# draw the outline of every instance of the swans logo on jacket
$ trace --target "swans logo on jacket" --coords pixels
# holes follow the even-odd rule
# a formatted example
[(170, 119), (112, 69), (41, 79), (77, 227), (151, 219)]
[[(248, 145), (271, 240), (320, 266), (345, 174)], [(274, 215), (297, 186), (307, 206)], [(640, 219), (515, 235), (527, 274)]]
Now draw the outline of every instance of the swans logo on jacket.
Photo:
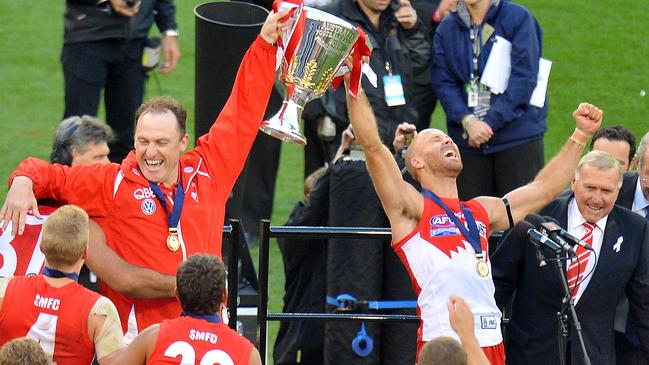
[[(451, 258), (451, 251), (458, 253), (459, 248), (465, 249), (465, 245), (469, 245), (465, 238), (457, 227), (447, 214), (442, 214), (438, 215), (432, 216), (429, 222), (429, 235), (433, 244), (450, 258)], [(480, 221), (476, 221), (480, 236), (486, 239), (486, 225)], [(463, 219), (463, 213), (456, 213), (456, 215), (459, 219)]]

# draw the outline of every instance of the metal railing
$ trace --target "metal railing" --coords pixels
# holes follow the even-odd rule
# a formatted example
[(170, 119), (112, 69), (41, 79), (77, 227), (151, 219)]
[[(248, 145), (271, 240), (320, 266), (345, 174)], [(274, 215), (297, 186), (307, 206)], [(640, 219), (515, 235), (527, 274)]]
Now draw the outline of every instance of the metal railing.
[[(266, 363), (268, 321), (389, 321), (420, 322), (416, 315), (401, 315), (350, 313), (268, 313), (268, 272), (270, 259), (269, 252), (271, 238), (312, 239), (391, 239), (391, 228), (359, 227), (318, 227), (296, 226), (271, 226), (269, 220), (260, 220), (258, 281), (257, 340), (258, 347), (263, 363)], [(237, 317), (238, 277), (238, 261), (240, 254), (240, 248), (243, 240), (240, 221), (232, 219), (229, 226), (224, 227), (224, 238), (230, 238), (231, 242), (228, 258), (228, 284), (229, 288), (228, 305), (230, 313), (229, 326), (236, 330)], [(494, 232), (490, 238), (491, 251), (495, 247), (495, 243), (501, 238), (503, 232)]]
[(395, 321), (416, 322), (420, 320), (414, 315), (396, 315), (349, 313), (268, 313), (268, 275), (270, 238), (306, 239), (330, 239), (334, 238), (343, 239), (391, 239), (391, 230), (387, 228), (353, 227), (315, 227), (293, 226), (270, 226), (269, 220), (261, 220), (260, 225), (259, 260), (259, 282), (258, 286), (259, 302), (257, 313), (257, 342), (262, 360), (265, 364), (267, 348), (267, 329), (268, 321)]

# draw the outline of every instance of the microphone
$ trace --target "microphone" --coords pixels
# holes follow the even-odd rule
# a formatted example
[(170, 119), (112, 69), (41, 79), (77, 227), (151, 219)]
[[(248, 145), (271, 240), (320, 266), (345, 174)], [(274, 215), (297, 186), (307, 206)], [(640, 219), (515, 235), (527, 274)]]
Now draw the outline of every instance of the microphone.
[(576, 252), (568, 245), (561, 245), (535, 229), (531, 222), (523, 220), (516, 224), (515, 229), (516, 234), (521, 238), (525, 238), (529, 240), (536, 245), (544, 247), (556, 253), (562, 251), (566, 252), (571, 255), (576, 256)]
[[(529, 231), (529, 226), (521, 221), (517, 223), (514, 229), (519, 237), (526, 239), (527, 237), (527, 231)], [(545, 258), (541, 252), (540, 247), (538, 243), (534, 243), (534, 247), (536, 248), (536, 261), (539, 265), (539, 267), (543, 267), (543, 266), (547, 265)]]
[(547, 236), (562, 246), (567, 246), (574, 247), (574, 245), (569, 245), (562, 237), (558, 235), (557, 227), (559, 230), (561, 227), (557, 225), (548, 224), (546, 217), (542, 217), (537, 214), (532, 213), (525, 217), (539, 230), (539, 231)]
[(531, 213), (526, 216), (524, 219), (533, 224), (533, 226), (543, 234), (547, 236), (552, 240), (562, 247), (562, 250), (576, 256), (576, 252), (574, 248), (570, 245), (560, 236), (556, 234), (552, 235), (547, 231), (545, 230), (544, 225), (547, 222), (544, 218), (537, 214)]
[(572, 235), (562, 228), (557, 220), (553, 218), (548, 216), (544, 216), (546, 221), (543, 226), (544, 231), (545, 230), (549, 237), (554, 238), (553, 236), (560, 237), (566, 241), (572, 246), (579, 245), (588, 250), (593, 251), (595, 250), (588, 244), (582, 240), (577, 237)]
[[(522, 223), (525, 221), (519, 221), (514, 228), (515, 234), (521, 239), (528, 240), (527, 232), (531, 226), (528, 222)], [(544, 257), (539, 248), (540, 248), (539, 244), (533, 241), (530, 241), (534, 244), (536, 253), (536, 257), (539, 267), (543, 267), (547, 264)]]

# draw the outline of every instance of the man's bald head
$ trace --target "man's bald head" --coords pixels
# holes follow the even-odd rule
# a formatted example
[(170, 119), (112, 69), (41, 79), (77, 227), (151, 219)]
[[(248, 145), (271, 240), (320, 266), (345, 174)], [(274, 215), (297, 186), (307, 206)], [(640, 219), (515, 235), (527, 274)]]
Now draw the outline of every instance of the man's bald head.
[(441, 172), (442, 176), (450, 174), (456, 176), (462, 169), (462, 165), (460, 155), (456, 145), (448, 135), (439, 129), (425, 129), (417, 134), (413, 139), (404, 157), (408, 171), (415, 181), (420, 182), (422, 169), (426, 169), (430, 172)]

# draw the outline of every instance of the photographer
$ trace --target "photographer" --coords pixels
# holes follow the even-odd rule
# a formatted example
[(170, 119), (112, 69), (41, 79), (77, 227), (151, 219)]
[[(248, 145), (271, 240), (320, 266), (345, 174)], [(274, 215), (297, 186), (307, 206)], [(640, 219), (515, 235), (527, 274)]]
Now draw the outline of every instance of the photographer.
[(147, 43), (147, 36), (154, 20), (163, 36), (161, 44), (163, 59), (159, 69), (164, 74), (174, 70), (180, 57), (177, 26), (175, 18), (175, 6), (172, 0), (67, 0), (64, 18), (64, 41), (61, 58), (65, 87), (65, 105), (64, 118), (76, 115), (97, 116), (101, 94), (103, 89), (107, 124), (115, 131), (115, 139), (110, 146), (110, 160), (119, 163), (133, 147), (133, 141), (135, 112), (142, 102), (146, 77), (142, 64), (143, 51)]
[[(362, 84), (377, 118), (381, 138), (384, 144), (390, 145), (398, 124), (405, 122), (414, 123), (417, 119), (417, 113), (413, 101), (413, 74), (420, 72), (429, 66), (430, 48), (425, 36), (426, 29), (408, 0), (399, 0), (388, 3), (380, 3), (375, 0), (339, 0), (334, 7), (325, 10), (346, 20), (363, 29), (373, 49), (369, 64), (377, 75), (377, 87), (375, 88), (366, 77), (362, 77)], [(341, 138), (342, 132), (349, 123), (343, 87), (335, 91), (329, 90), (323, 97), (308, 104), (303, 115), (305, 122), (305, 135), (309, 141), (318, 141), (318, 126), (322, 127), (330, 119), (335, 125), (335, 136), (329, 136), (331, 142), (306, 144), (305, 153), (305, 177), (330, 160)], [(320, 128), (320, 135), (325, 134), (326, 128)]]

